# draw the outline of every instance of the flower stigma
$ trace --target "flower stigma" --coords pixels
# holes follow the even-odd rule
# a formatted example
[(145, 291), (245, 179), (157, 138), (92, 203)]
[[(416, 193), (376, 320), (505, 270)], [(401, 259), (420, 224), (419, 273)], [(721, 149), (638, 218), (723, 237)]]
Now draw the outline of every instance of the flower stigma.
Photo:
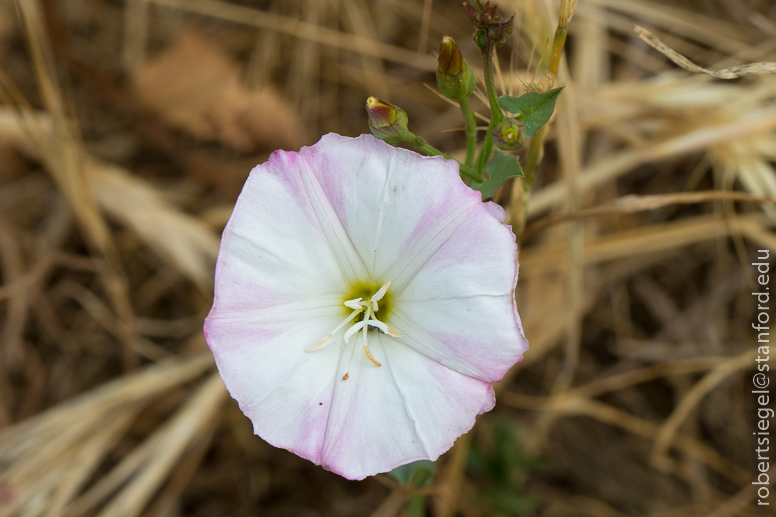
[[(372, 364), (378, 367), (383, 366), (373, 355), (368, 346), (368, 335), (369, 327), (377, 328), (384, 334), (399, 338), (403, 335), (376, 318), (379, 307), (379, 302), (386, 294), (391, 282), (384, 283), (367, 301), (360, 297), (344, 301), (345, 306), (353, 311), (325, 337), (307, 349), (308, 353), (326, 347), (332, 340), (334, 335), (363, 313), (363, 318), (352, 325), (344, 334), (344, 340), (348, 344), (349, 338), (361, 331), (363, 336), (363, 345), (362, 349), (365, 356)], [(343, 379), (347, 378), (347, 374)]]

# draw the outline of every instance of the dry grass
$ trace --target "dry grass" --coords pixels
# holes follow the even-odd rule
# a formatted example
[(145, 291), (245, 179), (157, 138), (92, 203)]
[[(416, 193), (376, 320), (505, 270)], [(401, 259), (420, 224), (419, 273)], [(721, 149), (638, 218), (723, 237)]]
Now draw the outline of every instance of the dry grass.
[[(314, 0), (231, 2), (216, 0), (0, 0), (0, 516), (42, 516), (401, 515), (411, 495), (384, 475), (352, 483), (260, 441), (222, 387), (200, 331), (210, 300), (218, 236), (247, 172), (277, 146), (295, 147), (331, 130), (353, 136), (366, 130), (362, 103), (370, 95), (380, 95), (406, 108), (414, 131), (458, 157), (464, 154), (460, 112), (423, 85), (434, 84), (436, 42), (445, 34), (456, 38), (475, 70), (480, 66), (462, 8), (453, 0)], [(498, 406), (438, 462), (436, 483), (424, 491), (430, 516), (498, 515), (497, 497), (520, 494), (535, 499), (523, 516), (767, 516), (754, 491), (754, 403), (746, 380), (754, 365), (752, 258), (756, 249), (776, 249), (776, 110), (776, 78), (767, 75), (776, 60), (776, 9), (761, 0), (584, 0), (573, 10), (573, 1), (501, 0), (517, 21), (511, 48), (499, 54), (496, 83), (506, 93), (565, 85), (528, 210), (517, 301), (532, 349), (498, 386)], [(517, 454), (511, 472), (483, 474), (474, 460), (497, 445), (494, 433), (504, 421), (521, 431), (499, 454)], [(522, 187), (513, 183), (496, 195), (514, 223), (521, 224)], [(549, 50), (559, 15), (568, 22), (568, 54), (558, 61)], [(488, 113), (481, 90), (473, 109)]]

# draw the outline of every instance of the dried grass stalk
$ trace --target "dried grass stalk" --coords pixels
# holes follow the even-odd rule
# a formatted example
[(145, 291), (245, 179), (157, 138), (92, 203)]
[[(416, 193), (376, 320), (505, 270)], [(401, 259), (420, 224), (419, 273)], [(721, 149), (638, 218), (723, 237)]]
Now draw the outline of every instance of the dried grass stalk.
[[(90, 194), (104, 211), (133, 230), (155, 251), (205, 291), (212, 282), (212, 266), (218, 252), (219, 240), (205, 224), (192, 216), (185, 214), (165, 200), (153, 186), (125, 169), (90, 156), (84, 155), (84, 171)], [(52, 132), (51, 119), (44, 114), (27, 113), (25, 117), (8, 109), (0, 109), (0, 138), (11, 142), (34, 159), (54, 159), (46, 154), (50, 143), (55, 137)]]
[[(9, 504), (0, 506), (0, 517), (16, 515), (18, 511), (28, 514), (62, 515), (61, 510), (68, 506), (87, 479), (134, 418), (141, 405), (150, 398), (197, 377), (213, 365), (212, 355), (207, 353), (184, 359), (178, 358), (159, 363), (142, 371), (108, 383), (24, 421), (0, 431), (0, 484), (6, 485), (13, 497)], [(179, 431), (175, 439), (180, 438), (185, 448), (187, 434)], [(210, 400), (218, 397), (216, 388), (209, 388)], [(203, 402), (203, 408), (211, 407), (199, 397), (196, 401)]]
[(734, 79), (748, 75), (762, 75), (776, 73), (776, 63), (770, 62), (761, 62), (735, 66), (714, 71), (698, 66), (684, 56), (680, 54), (663, 43), (659, 38), (649, 31), (637, 25), (634, 29), (638, 34), (640, 38), (679, 66), (689, 71), (709, 75), (721, 79)]

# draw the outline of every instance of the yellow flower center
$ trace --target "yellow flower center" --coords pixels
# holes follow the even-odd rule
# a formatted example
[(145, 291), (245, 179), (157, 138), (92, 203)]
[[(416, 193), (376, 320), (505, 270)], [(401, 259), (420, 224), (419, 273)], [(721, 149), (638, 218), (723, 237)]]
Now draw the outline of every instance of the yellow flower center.
[[(377, 312), (382, 309), (382, 315), (386, 315), (389, 307), (387, 302), (391, 299), (385, 297), (392, 282), (388, 281), (375, 291), (368, 286), (357, 286), (352, 290), (352, 294), (364, 294), (347, 300), (342, 304), (350, 310), (348, 316), (325, 337), (306, 350), (310, 352), (321, 349), (331, 342), (334, 335), (352, 321), (357, 320), (344, 334), (344, 339), (347, 344), (350, 337), (361, 331), (363, 338), (363, 351), (368, 360), (378, 367), (382, 365), (376, 360), (368, 346), (368, 335), (369, 327), (374, 327), (385, 334), (400, 338), (402, 334), (391, 328), (377, 318)], [(366, 300), (370, 293), (374, 293)]]

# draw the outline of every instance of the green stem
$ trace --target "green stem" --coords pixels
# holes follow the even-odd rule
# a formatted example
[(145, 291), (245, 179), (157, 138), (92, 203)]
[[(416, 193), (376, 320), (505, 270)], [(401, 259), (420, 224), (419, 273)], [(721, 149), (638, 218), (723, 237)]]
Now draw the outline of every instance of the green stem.
[(493, 129), (503, 120), (503, 115), (498, 102), (496, 91), (494, 75), (493, 60), (494, 42), (489, 39), (485, 48), (482, 53), (485, 81), (491, 113), (490, 120), (483, 145), (478, 158), (476, 170), (478, 174), (482, 175), (493, 148), (492, 133)]
[[(431, 156), (443, 156), (445, 159), (450, 160), (457, 161), (447, 154), (431, 146), (422, 138), (409, 132), (410, 137), (405, 140), (406, 143), (414, 148), (418, 151)], [(473, 168), (467, 165), (459, 163), (460, 173), (478, 182), (482, 182), (483, 178), (482, 174), (478, 174)]]
[(469, 167), (473, 166), (476, 144), (476, 127), (477, 123), (475, 114), (471, 106), (468, 96), (464, 96), (458, 101), (465, 121), (465, 127), (467, 142), (467, 149), (465, 165)]
[[(531, 141), (531, 145), (526, 158), (526, 165), (524, 168), (525, 179), (529, 186), (532, 186), (535, 178), (537, 167), (542, 162), (544, 144), (550, 125), (551, 121), (548, 121), (534, 136)], [(548, 71), (552, 75), (554, 83), (558, 75), (560, 62), (564, 47), (567, 33), (567, 27), (559, 25), (555, 33)]]
[[(520, 246), (522, 235), (524, 231), (527, 217), (527, 206), (531, 191), (536, 176), (538, 165), (542, 162), (544, 151), (544, 144), (552, 120), (550, 120), (534, 135), (527, 153), (523, 181), (517, 184), (514, 192), (515, 198), (513, 202), (515, 209), (513, 213), (513, 229), (517, 237), (518, 246)], [(558, 26), (555, 32), (548, 70), (554, 84), (557, 79), (567, 34), (567, 26), (573, 15), (576, 2), (572, 0), (561, 0), (560, 11)]]
[(410, 517), (425, 517), (425, 497), (421, 495), (417, 495), (410, 498), (408, 506), (408, 512)]

